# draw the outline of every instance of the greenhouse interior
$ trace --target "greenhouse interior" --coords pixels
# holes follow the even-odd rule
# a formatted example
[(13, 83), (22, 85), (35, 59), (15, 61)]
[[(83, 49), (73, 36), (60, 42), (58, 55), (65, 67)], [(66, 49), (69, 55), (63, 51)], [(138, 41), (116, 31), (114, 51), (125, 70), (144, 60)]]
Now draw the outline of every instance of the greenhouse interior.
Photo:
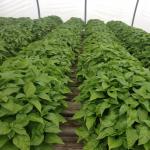
[(150, 0), (23, 0), (0, 0), (0, 150), (150, 150)]

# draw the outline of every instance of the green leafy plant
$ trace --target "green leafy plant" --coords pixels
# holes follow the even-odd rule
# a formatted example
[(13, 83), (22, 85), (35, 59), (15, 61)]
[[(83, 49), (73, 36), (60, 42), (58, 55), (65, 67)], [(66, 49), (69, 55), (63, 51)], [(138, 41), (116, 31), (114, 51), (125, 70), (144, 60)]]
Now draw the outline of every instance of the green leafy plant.
[(49, 32), (53, 29), (62, 24), (62, 22), (60, 18), (56, 16), (50, 16), (48, 17), (47, 17), (35, 20), (31, 20), (30, 18), (17, 18), (19, 19), (13, 18), (0, 18), (0, 20), (4, 23), (0, 26), (2, 26), (0, 29), (0, 38), (6, 43), (2, 45), (4, 46), (3, 50), (1, 47), (2, 54), (1, 59), (2, 62), (7, 57), (15, 55), (24, 47), (25, 47), (30, 43), (34, 41), (38, 40), (42, 38)]
[(17, 51), (19, 51), (22, 47), (27, 45), (28, 43), (32, 41), (32, 30), (33, 22), (32, 20), (28, 18), (25, 18), (13, 19), (13, 22), (12, 19), (4, 18), (6, 19), (4, 20), (10, 20), (6, 22), (10, 22), (9, 21), (12, 23), (8, 24), (10, 23), (5, 23), (5, 24), (0, 30), (0, 37), (5, 41), (6, 45), (6, 47), (5, 47), (9, 52), (13, 54)]
[[(8, 17), (0, 17), (0, 27), (2, 27), (8, 25), (9, 25), (16, 22), (16, 18)], [(18, 20), (18, 19), (17, 18), (17, 20)]]
[(5, 43), (1, 38), (0, 41), (0, 64), (4, 61), (2, 60), (7, 58), (6, 57), (8, 54), (8, 52), (5, 48)]
[(34, 36), (34, 40), (40, 39), (53, 29), (57, 27), (59, 25), (63, 23), (63, 21), (57, 16), (49, 16), (47, 17), (46, 17), (38, 19), (33, 20), (33, 25), (32, 32)]
[(73, 118), (77, 120), (81, 123), (81, 127), (76, 130), (76, 132), (79, 137), (79, 142), (81, 139), (84, 143), (84, 150), (125, 150), (129, 149), (136, 150), (149, 150), (150, 144), (150, 127), (149, 125), (150, 119), (149, 115), (150, 111), (150, 74), (149, 70), (143, 68), (141, 63), (135, 58), (128, 53), (124, 47), (120, 45), (116, 37), (102, 21), (96, 20), (92, 20), (87, 23), (85, 34), (85, 39), (83, 43), (83, 47), (84, 51), (79, 58), (78, 69), (78, 77), (81, 82), (80, 88), (80, 94), (76, 98), (77, 101), (81, 103), (81, 109), (75, 114)]
[[(68, 82), (71, 81), (69, 77), (71, 64), (74, 61), (76, 48), (78, 47), (80, 35), (82, 31), (84, 23), (79, 19), (71, 19), (48, 35), (44, 39), (37, 42), (32, 43), (27, 47), (25, 48), (14, 57), (11, 57), (4, 61), (0, 68), (0, 89), (1, 87), (0, 96), (0, 149), (4, 150), (8, 149), (15, 150), (49, 150), (53, 149), (53, 144), (63, 144), (63, 142), (57, 134), (61, 131), (59, 127), (60, 123), (64, 123), (65, 119), (62, 117), (61, 112), (68, 106), (65, 100), (65, 96), (70, 90), (68, 87)], [(76, 27), (76, 23), (78, 24), (78, 28)]]
[(120, 40), (126, 48), (131, 54), (137, 58), (143, 63), (144, 67), (149, 68), (150, 68), (150, 34), (146, 32), (141, 29), (136, 28), (129, 26), (126, 24), (120, 21), (112, 21), (107, 23), (108, 26), (115, 34)]

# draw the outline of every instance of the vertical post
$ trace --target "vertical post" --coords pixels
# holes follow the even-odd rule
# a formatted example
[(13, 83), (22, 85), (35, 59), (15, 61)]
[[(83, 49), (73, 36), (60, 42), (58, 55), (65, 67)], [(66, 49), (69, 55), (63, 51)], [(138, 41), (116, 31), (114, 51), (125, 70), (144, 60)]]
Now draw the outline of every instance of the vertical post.
[(36, 0), (37, 5), (38, 17), (38, 18), (42, 18), (41, 17), (40, 9), (39, 0)]
[(137, 0), (136, 3), (133, 15), (131, 27), (132, 26), (134, 25), (134, 22), (137, 10), (139, 2), (139, 0)]
[(85, 0), (84, 11), (84, 20), (86, 24), (87, 21), (87, 0)]

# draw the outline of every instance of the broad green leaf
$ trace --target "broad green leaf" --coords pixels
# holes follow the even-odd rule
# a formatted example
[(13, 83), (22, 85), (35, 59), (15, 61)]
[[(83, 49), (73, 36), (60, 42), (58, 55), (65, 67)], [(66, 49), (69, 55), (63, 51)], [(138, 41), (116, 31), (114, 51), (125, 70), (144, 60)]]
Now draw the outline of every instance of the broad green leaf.
[(48, 74), (43, 74), (45, 73), (41, 74), (41, 75), (36, 77), (36, 81), (45, 85), (45, 83), (49, 83), (50, 81), (50, 76), (49, 78)]
[(146, 82), (145, 81), (144, 86), (149, 93), (150, 91), (150, 82)]
[(64, 87), (60, 89), (60, 90), (62, 94), (66, 94), (70, 92), (70, 89), (68, 87)]
[(15, 146), (22, 150), (30, 150), (30, 139), (28, 135), (15, 135), (13, 139), (13, 142)]
[(117, 120), (116, 124), (115, 125), (115, 129), (117, 129), (119, 135), (119, 132), (122, 133), (126, 130), (127, 126), (127, 122), (125, 114), (124, 116), (120, 116)]
[(105, 117), (101, 118), (100, 122), (101, 122), (100, 126), (100, 130), (102, 130), (106, 128), (111, 127), (116, 123), (116, 120), (118, 116), (118, 113), (117, 112), (113, 110), (109, 110), (109, 112)]
[(11, 87), (7, 88), (1, 92), (3, 92), (3, 95), (8, 96), (14, 93), (16, 93), (20, 90), (19, 89), (18, 87)]
[(7, 134), (7, 135), (9, 139), (12, 139), (15, 135), (15, 131), (11, 130), (12, 131)]
[(5, 144), (1, 149), (2, 150), (19, 150), (15, 145), (9, 142)]
[(97, 105), (96, 109), (96, 113), (97, 115), (101, 114), (102, 117), (104, 110), (105, 112), (105, 109), (109, 108), (111, 105), (107, 102), (105, 101)]
[(130, 126), (131, 128), (132, 124), (134, 124), (134, 121), (135, 123), (138, 119), (137, 110), (133, 109), (129, 109), (128, 111), (127, 124), (129, 128)]
[(104, 98), (106, 96), (101, 92), (91, 91), (90, 94), (91, 92), (90, 101), (94, 100), (98, 98)]
[(131, 148), (135, 143), (138, 139), (138, 135), (137, 130), (132, 128), (128, 128), (126, 131), (126, 135), (127, 139), (128, 148)]
[(110, 85), (106, 82), (102, 82), (102, 86), (104, 90), (108, 88)]
[(96, 138), (92, 137), (91, 138), (87, 140), (89, 141), (85, 144), (84, 149), (85, 150), (97, 150), (96, 147), (97, 147), (99, 143), (100, 142), (94, 139)]
[(35, 108), (36, 106), (36, 108), (41, 114), (41, 109), (42, 107), (40, 101), (37, 99), (33, 99), (29, 101)]
[(97, 117), (92, 116), (90, 116), (86, 118), (86, 126), (88, 129), (89, 131), (93, 126), (95, 122), (96, 118)]
[(2, 92), (0, 92), (0, 96), (1, 102), (7, 102), (8, 100), (8, 96), (4, 96)]
[(122, 115), (126, 113), (128, 109), (128, 106), (125, 104), (121, 105), (121, 106), (119, 110), (119, 115)]
[(32, 82), (26, 82), (24, 86), (24, 92), (27, 98), (32, 97), (35, 93), (36, 92), (36, 88)]
[(39, 114), (33, 113), (31, 114), (29, 114), (28, 117), (30, 121), (37, 122), (43, 124), (44, 124), (44, 122), (43, 118), (38, 115)]
[(58, 119), (59, 117), (59, 122), (64, 123), (66, 122), (66, 120), (62, 115), (58, 114), (57, 115)]
[(138, 145), (146, 144), (150, 139), (150, 129), (146, 126), (140, 126), (139, 129), (139, 138)]
[(106, 118), (102, 120), (101, 118), (100, 123), (101, 121), (100, 131), (104, 130), (106, 128), (112, 127), (115, 123), (115, 121), (108, 119), (110, 118)]
[(73, 117), (73, 119), (80, 119), (85, 116), (85, 111), (81, 109), (82, 110), (77, 111)]
[(18, 104), (13, 102), (13, 100), (9, 100), (8, 102), (4, 103), (1, 104), (2, 107), (12, 112), (12, 113), (16, 113), (22, 109), (24, 107)]
[(46, 122), (45, 124), (45, 128), (44, 131), (48, 133), (60, 133), (61, 129), (60, 131), (59, 127), (54, 124), (50, 122)]
[(23, 128), (13, 127), (13, 131), (14, 131), (18, 134), (23, 135), (27, 135), (27, 133), (25, 129)]
[(139, 106), (137, 113), (138, 113), (138, 117), (140, 121), (147, 120), (148, 118), (148, 112), (144, 109), (140, 107)]
[(11, 130), (9, 123), (0, 121), (0, 135), (4, 135), (8, 134)]
[(123, 143), (123, 139), (122, 138), (108, 137), (108, 142), (109, 150), (120, 147), (122, 144)]
[(13, 122), (14, 126), (14, 127), (18, 128), (22, 128), (28, 125), (29, 121), (29, 119), (27, 115), (25, 114), (17, 114), (16, 116), (16, 120)]
[(150, 141), (145, 144), (144, 145), (145, 150), (149, 150), (150, 146)]
[(42, 135), (38, 134), (40, 135), (33, 134), (31, 138), (31, 142), (29, 143), (33, 146), (36, 146), (41, 144), (44, 140), (44, 135), (40, 134)]
[(46, 117), (46, 119), (52, 121), (52, 123), (53, 123), (57, 126), (59, 126), (59, 116), (57, 114), (53, 113), (49, 113)]
[(128, 72), (124, 74), (126, 79), (128, 79), (135, 73), (131, 72)]
[(126, 79), (125, 81), (123, 77), (119, 77), (115, 79), (117, 80), (117, 81), (124, 86), (128, 86), (128, 82), (127, 84)]
[(17, 99), (24, 98), (25, 96), (26, 95), (22, 93), (18, 93), (16, 96)]
[(81, 128), (77, 128), (75, 132), (77, 132), (75, 133), (79, 136), (79, 140), (82, 139), (86, 139), (89, 135), (89, 133), (87, 129), (83, 127), (79, 127)]
[(147, 89), (148, 91), (149, 89), (150, 84), (149, 83), (144, 85), (139, 89), (138, 90), (134, 90), (137, 94), (141, 96), (145, 99), (149, 99), (150, 98), (150, 94), (147, 93)]
[(2, 107), (1, 106), (0, 113), (0, 117), (2, 117), (6, 115), (10, 114), (10, 111)]
[(51, 144), (64, 144), (62, 140), (58, 135), (54, 134), (47, 134), (45, 138), (45, 142)]
[(149, 100), (140, 100), (140, 102), (149, 113), (150, 111), (150, 109)]
[(130, 97), (131, 98), (125, 99), (125, 103), (131, 107), (132, 108), (136, 108), (139, 104), (136, 100)]
[(8, 140), (9, 140), (7, 136), (2, 136), (1, 134), (0, 139), (0, 148), (1, 148), (5, 145)]
[(145, 81), (145, 78), (141, 77), (143, 76), (134, 75), (133, 78), (133, 82)]
[(143, 120), (143, 121), (147, 126), (148, 127), (150, 128), (150, 120)]
[(8, 80), (13, 79), (14, 81), (15, 78), (20, 77), (20, 75), (15, 73), (15, 71), (6, 71), (2, 73), (0, 73), (0, 74), (3, 80), (4, 79)]
[(107, 92), (110, 97), (117, 99), (117, 91), (116, 90), (112, 91), (113, 90), (108, 90)]
[(52, 145), (44, 143), (42, 144), (38, 145), (40, 146), (35, 146), (33, 150), (53, 150), (53, 149)]
[(116, 132), (113, 127), (108, 127), (110, 128), (106, 128), (99, 132), (99, 134), (97, 138), (98, 140), (103, 139), (106, 137), (110, 136), (114, 136), (116, 133)]
[(40, 98), (45, 100), (50, 101), (51, 100), (48, 94), (44, 93), (40, 93), (39, 96)]
[(45, 125), (37, 123), (34, 123), (33, 127), (31, 132), (32, 132), (31, 136), (31, 140), (30, 144), (36, 146), (41, 144), (44, 140), (44, 129)]
[(26, 114), (32, 111), (33, 107), (33, 105), (29, 103), (25, 105), (24, 105), (23, 109), (20, 111), (21, 113)]

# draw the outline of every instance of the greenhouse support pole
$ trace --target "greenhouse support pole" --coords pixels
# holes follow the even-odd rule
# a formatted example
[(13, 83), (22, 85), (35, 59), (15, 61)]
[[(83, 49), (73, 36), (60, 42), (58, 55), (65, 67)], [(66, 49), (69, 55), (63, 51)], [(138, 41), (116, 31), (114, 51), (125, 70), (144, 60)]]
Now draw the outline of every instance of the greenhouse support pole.
[(132, 22), (131, 26), (135, 25), (134, 24), (136, 14), (139, 2), (139, 0), (137, 0), (136, 3), (133, 15)]
[(38, 18), (42, 18), (41, 17), (40, 9), (39, 0), (36, 0), (37, 5), (38, 17)]
[(84, 11), (84, 20), (86, 24), (87, 21), (87, 0), (85, 0)]

